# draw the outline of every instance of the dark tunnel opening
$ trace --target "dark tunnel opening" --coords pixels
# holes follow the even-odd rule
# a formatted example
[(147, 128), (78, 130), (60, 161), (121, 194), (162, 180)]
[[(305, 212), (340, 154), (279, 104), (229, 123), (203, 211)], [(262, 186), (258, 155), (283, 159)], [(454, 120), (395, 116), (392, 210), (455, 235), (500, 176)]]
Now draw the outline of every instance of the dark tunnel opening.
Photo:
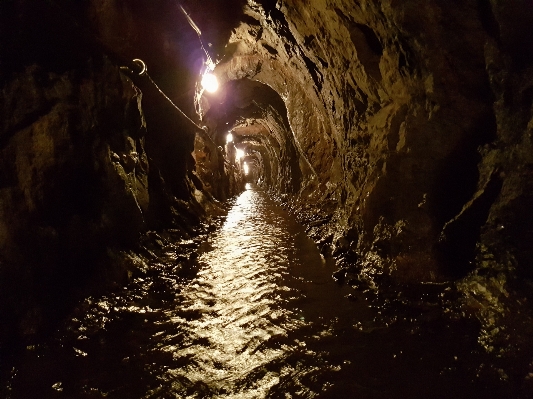
[[(268, 188), (273, 188), (283, 193), (297, 193), (300, 188), (302, 177), (302, 172), (299, 165), (299, 156), (287, 116), (287, 110), (284, 102), (278, 93), (268, 85), (248, 79), (232, 80), (222, 87), (219, 93), (211, 97), (213, 103), (205, 115), (204, 120), (212, 133), (213, 141), (222, 149), (225, 156), (232, 162), (238, 162), (241, 169), (248, 158), (253, 159), (254, 170), (251, 176), (256, 176), (255, 182), (263, 184)], [(227, 136), (230, 132), (233, 136), (231, 142), (227, 142)], [(236, 155), (239, 151), (239, 159), (232, 160)], [(262, 147), (262, 151), (257, 150)], [(259, 155), (260, 159), (254, 153)]]

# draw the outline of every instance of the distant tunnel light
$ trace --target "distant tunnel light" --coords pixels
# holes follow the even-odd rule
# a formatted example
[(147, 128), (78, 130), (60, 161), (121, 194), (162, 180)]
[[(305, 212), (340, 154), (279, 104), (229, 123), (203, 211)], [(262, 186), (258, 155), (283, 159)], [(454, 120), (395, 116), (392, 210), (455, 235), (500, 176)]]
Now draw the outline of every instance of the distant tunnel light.
[(243, 150), (237, 148), (236, 150), (235, 157), (236, 161), (240, 160), (245, 155)]
[(233, 137), (232, 133), (228, 133), (226, 137), (226, 143), (229, 143), (233, 141)]
[(243, 164), (244, 174), (247, 175), (249, 174), (249, 167), (247, 163), (245, 163)]
[(209, 72), (208, 72), (203, 75), (201, 83), (202, 87), (207, 91), (211, 93), (213, 93), (217, 91), (219, 87), (218, 79), (217, 78), (213, 73)]

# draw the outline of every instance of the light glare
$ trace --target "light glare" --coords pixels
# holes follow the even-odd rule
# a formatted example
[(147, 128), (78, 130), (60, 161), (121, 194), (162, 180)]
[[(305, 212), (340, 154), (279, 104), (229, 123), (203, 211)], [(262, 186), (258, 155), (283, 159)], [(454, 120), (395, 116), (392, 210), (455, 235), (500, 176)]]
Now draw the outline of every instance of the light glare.
[(245, 163), (243, 164), (244, 174), (247, 175), (248, 175), (249, 171), (249, 167), (247, 163)]
[(203, 77), (201, 83), (202, 87), (207, 91), (211, 93), (213, 93), (217, 91), (219, 86), (218, 80), (216, 76), (212, 73), (208, 72), (203, 75)]
[(243, 156), (244, 158), (244, 151), (242, 149), (238, 149), (237, 147), (235, 155), (236, 161), (240, 160)]
[(226, 137), (226, 143), (229, 143), (233, 141), (233, 137), (232, 133), (228, 133)]

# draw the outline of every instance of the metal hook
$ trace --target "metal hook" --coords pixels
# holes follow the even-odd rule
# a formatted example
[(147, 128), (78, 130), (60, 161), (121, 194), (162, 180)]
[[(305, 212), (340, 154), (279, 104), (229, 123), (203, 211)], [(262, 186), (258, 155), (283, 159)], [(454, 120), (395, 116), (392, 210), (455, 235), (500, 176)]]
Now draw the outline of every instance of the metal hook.
[(140, 59), (133, 59), (133, 62), (137, 64), (141, 69), (141, 72), (139, 72), (139, 76), (142, 76), (146, 74), (147, 72), (147, 67), (145, 62)]

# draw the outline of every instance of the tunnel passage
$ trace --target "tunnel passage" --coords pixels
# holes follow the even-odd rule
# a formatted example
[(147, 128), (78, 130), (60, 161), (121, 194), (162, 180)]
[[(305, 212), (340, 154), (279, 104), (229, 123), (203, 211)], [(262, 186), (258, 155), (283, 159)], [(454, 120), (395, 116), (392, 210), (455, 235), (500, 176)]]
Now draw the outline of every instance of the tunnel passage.
[[(214, 132), (222, 126), (235, 127), (236, 142), (254, 137), (254, 145), (264, 145), (270, 155), (253, 164), (264, 165), (266, 160), (270, 172), (264, 181), (278, 192), (305, 193), (294, 198), (320, 210), (323, 226), (314, 226), (317, 239), (339, 253), (349, 247), (360, 257), (359, 268), (374, 264), (376, 256), (383, 261), (380, 268), (400, 279), (434, 281), (470, 271), (464, 266), (472, 259), (465, 257), (451, 267), (441, 262), (435, 246), (444, 224), (456, 216), (475, 191), (478, 157), (472, 155), (481, 141), (470, 144), (470, 149), (455, 154), (468, 134), (449, 120), (461, 120), (469, 130), (485, 130), (475, 124), (491, 115), (489, 96), (486, 100), (487, 81), (483, 75), (472, 78), (468, 73), (470, 92), (466, 93), (461, 84), (463, 77), (457, 80), (460, 91), (459, 102), (470, 108), (469, 114), (460, 106), (438, 112), (439, 106), (431, 102), (432, 93), (442, 90), (442, 97), (453, 98), (428, 70), (422, 77), (415, 67), (408, 74), (396, 66), (401, 62), (401, 54), (413, 52), (411, 44), (390, 26), (386, 29), (370, 17), (370, 11), (360, 9), (348, 18), (342, 8), (316, 10), (321, 19), (313, 19), (295, 3), (279, 9), (250, 3), (240, 26), (233, 30), (227, 46), (228, 53), (214, 70), (226, 89), (220, 95), (205, 95), (199, 102), (199, 114)], [(261, 113), (261, 99), (254, 99), (247, 86), (250, 81), (260, 82), (271, 91), (260, 96), (275, 99), (271, 109), (281, 111), (284, 135), (269, 128), (276, 140), (249, 133), (269, 124), (268, 118), (256, 119), (253, 113)], [(282, 135), (292, 140), (286, 155), (297, 153), (301, 179), (292, 179), (292, 190), (288, 190), (286, 174), (279, 169), (292, 157), (283, 157)], [(473, 253), (478, 226), (473, 228), (464, 253)], [(482, 58), (478, 43), (471, 43), (473, 58)], [(461, 169), (462, 180), (442, 171)], [(451, 74), (446, 65), (437, 71), (443, 76)], [(313, 30), (327, 29), (333, 36), (319, 34)], [(421, 95), (417, 89), (423, 83), (428, 91)], [(472, 69), (483, 72), (478, 63), (472, 62)], [(463, 194), (457, 200), (449, 194), (453, 191)], [(337, 52), (323, 52), (327, 47), (336, 48)], [(458, 51), (452, 46), (447, 51), (453, 55)], [(413, 65), (419, 61), (414, 54), (410, 61)], [(272, 157), (271, 149), (279, 151), (280, 155)], [(388, 79), (380, 77), (386, 69)], [(467, 25), (461, 28), (468, 32), (471, 28)], [(217, 130), (215, 136), (226, 135)]]
[[(478, 338), (484, 348), (511, 358), (506, 348), (525, 347), (507, 331), (530, 331), (531, 263), (533, 91), (531, 49), (523, 47), (533, 20), (530, 0), (445, 2), (438, 0), (389, 1), (209, 0), (201, 1), (71, 0), (13, 0), (0, 2), (0, 221), (0, 314), (7, 314), (0, 335), (31, 340), (58, 307), (91, 290), (87, 286), (126, 281), (135, 273), (154, 272), (131, 253), (151, 240), (154, 231), (166, 229), (193, 248), (198, 236), (249, 181), (264, 186), (296, 215), (325, 256), (333, 255), (338, 263), (335, 279), (397, 299), (418, 291), (412, 287), (449, 285), (458, 318), (476, 318), (483, 327)], [(144, 60), (154, 81), (193, 122), (187, 121), (145, 77), (127, 71), (134, 57)], [(209, 57), (221, 87), (219, 93), (195, 95)], [(194, 254), (173, 254), (177, 263), (187, 264)], [(533, 372), (528, 361), (523, 361), (520, 376)]]
[(253, 181), (280, 193), (297, 194), (301, 186), (303, 172), (300, 166), (301, 160), (287, 116), (287, 110), (283, 101), (277, 92), (265, 84), (249, 79), (230, 80), (214, 94), (204, 95), (209, 105), (203, 119), (209, 129), (210, 135), (229, 163), (236, 166), (243, 175), (245, 163), (249, 172), (243, 178), (248, 181), (253, 177)]

